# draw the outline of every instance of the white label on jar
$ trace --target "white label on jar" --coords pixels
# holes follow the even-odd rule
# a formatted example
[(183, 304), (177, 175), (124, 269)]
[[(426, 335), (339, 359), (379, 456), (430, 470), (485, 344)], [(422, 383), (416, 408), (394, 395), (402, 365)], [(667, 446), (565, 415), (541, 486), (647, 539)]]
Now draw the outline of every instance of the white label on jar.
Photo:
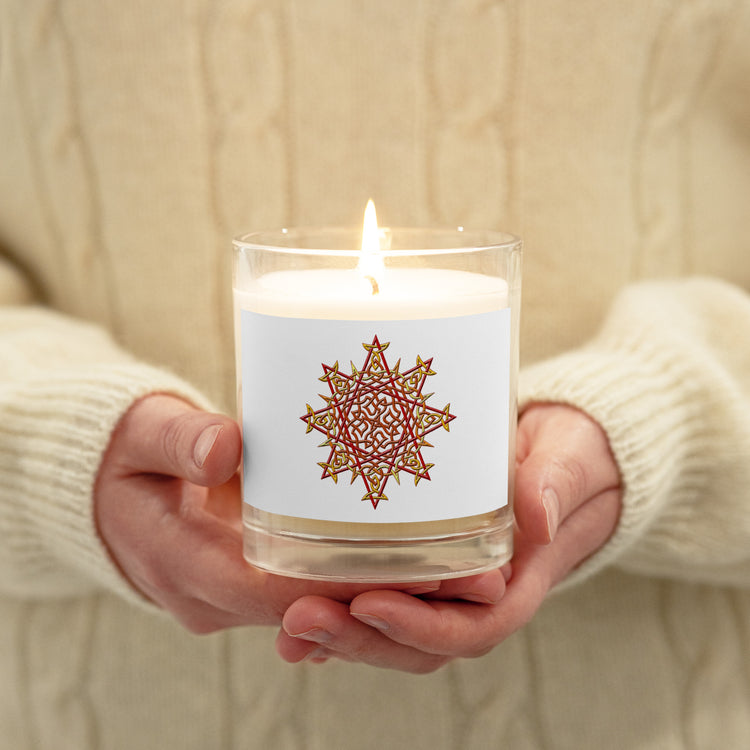
[(241, 314), (241, 394), (243, 438), (244, 501), (260, 510), (293, 517), (332, 521), (368, 523), (424, 522), (466, 517), (490, 512), (507, 504), (510, 365), (510, 309), (459, 317), (421, 320), (347, 321), (275, 317), (244, 310)]

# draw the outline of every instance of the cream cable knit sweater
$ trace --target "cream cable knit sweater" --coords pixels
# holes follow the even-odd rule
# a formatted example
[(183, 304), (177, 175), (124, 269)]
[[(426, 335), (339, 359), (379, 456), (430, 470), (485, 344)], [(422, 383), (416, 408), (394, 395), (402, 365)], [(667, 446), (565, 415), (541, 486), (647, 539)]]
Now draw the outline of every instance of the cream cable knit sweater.
[[(750, 736), (750, 273), (750, 47), (750, 3), (739, 0), (427, 2), (185, 0), (0, 0), (0, 674), (0, 749), (17, 750), (426, 748), (433, 750), (744, 749)], [(143, 393), (165, 391), (231, 411), (234, 397), (228, 238), (241, 230), (296, 224), (355, 223), (369, 194), (390, 224), (463, 224), (510, 229), (525, 237), (522, 401), (561, 400), (590, 412), (607, 430), (627, 488), (622, 520), (614, 538), (571, 576), (527, 627), (482, 659), (455, 664), (424, 678), (341, 664), (290, 667), (274, 656), (272, 630), (245, 629), (204, 637), (192, 637), (136, 597), (111, 564), (93, 528), (89, 498), (101, 456), (117, 418)]]

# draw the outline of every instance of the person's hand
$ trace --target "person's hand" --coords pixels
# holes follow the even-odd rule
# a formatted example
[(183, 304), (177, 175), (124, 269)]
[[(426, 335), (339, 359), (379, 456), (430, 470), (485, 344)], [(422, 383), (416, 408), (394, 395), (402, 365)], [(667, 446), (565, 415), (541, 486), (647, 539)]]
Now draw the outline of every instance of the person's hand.
[(603, 430), (586, 415), (565, 405), (542, 404), (529, 407), (519, 420), (515, 501), (516, 529), (512, 574), (503, 597), (489, 604), (445, 600), (452, 581), (437, 593), (416, 597), (396, 591), (369, 591), (357, 596), (349, 603), (332, 601), (320, 596), (304, 596), (287, 608), (277, 640), (277, 651), (286, 661), (297, 662), (314, 654), (317, 660), (334, 657), (413, 672), (431, 672), (455, 657), (476, 657), (484, 654), (532, 619), (550, 589), (607, 541), (616, 527), (622, 502), (619, 473)]
[[(98, 531), (115, 563), (134, 588), (152, 602), (166, 610), (193, 633), (206, 633), (228, 627), (256, 624), (279, 624), (288, 606), (303, 595), (317, 595), (331, 602), (349, 602), (355, 595), (375, 588), (371, 585), (317, 583), (268, 574), (247, 564), (242, 556), (242, 525), (238, 470), (241, 454), (241, 435), (238, 425), (227, 416), (200, 411), (180, 399), (164, 395), (151, 395), (135, 403), (116, 427), (99, 471), (94, 492), (94, 513)], [(448, 596), (499, 598), (504, 590), (504, 581), (499, 572), (445, 587)], [(440, 582), (396, 586), (403, 591), (427, 592), (440, 589)]]

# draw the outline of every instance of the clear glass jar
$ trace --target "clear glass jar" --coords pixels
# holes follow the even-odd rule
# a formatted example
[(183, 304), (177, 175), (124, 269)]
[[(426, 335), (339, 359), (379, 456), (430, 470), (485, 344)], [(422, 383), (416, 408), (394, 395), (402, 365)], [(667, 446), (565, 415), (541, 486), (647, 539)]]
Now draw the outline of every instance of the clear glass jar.
[(309, 228), (243, 235), (234, 241), (234, 286), (238, 403), (244, 438), (243, 471), (244, 555), (251, 564), (274, 573), (309, 579), (372, 582), (424, 581), (470, 575), (500, 566), (512, 556), (517, 373), (522, 250), (519, 238), (499, 232), (402, 228), (380, 230), (380, 250), (363, 264), (359, 229)]

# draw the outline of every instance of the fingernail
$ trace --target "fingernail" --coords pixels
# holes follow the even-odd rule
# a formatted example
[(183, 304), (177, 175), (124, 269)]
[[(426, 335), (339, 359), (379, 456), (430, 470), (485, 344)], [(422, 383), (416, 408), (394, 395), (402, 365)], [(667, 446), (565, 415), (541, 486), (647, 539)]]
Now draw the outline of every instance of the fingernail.
[(554, 489), (550, 488), (545, 488), (542, 493), (541, 500), (543, 506), (545, 510), (548, 539), (551, 542), (555, 535), (557, 530), (559, 521), (560, 505), (558, 496)]
[(387, 631), (390, 627), (388, 623), (380, 618), (370, 615), (351, 612), (352, 616), (365, 624), (382, 632)]
[(425, 584), (406, 589), (403, 592), (407, 594), (415, 596), (423, 594), (430, 593), (437, 591), (440, 587), (440, 583)]
[(203, 429), (194, 446), (193, 455), (194, 461), (198, 468), (203, 468), (204, 464), (214, 445), (222, 429), (222, 425), (213, 425)]
[(507, 584), (512, 576), (512, 566), (510, 562), (504, 564), (500, 569), (504, 579)]
[(460, 595), (460, 599), (471, 602), (475, 603), (486, 604), (492, 604), (497, 601), (488, 597), (484, 595), (476, 593), (467, 592)]
[(332, 639), (332, 634), (320, 628), (313, 628), (300, 634), (287, 633), (293, 637), (303, 640), (323, 644), (329, 643)]
[(331, 652), (327, 649), (323, 647), (316, 648), (306, 655), (302, 661), (306, 662), (321, 663), (326, 662), (331, 655)]

